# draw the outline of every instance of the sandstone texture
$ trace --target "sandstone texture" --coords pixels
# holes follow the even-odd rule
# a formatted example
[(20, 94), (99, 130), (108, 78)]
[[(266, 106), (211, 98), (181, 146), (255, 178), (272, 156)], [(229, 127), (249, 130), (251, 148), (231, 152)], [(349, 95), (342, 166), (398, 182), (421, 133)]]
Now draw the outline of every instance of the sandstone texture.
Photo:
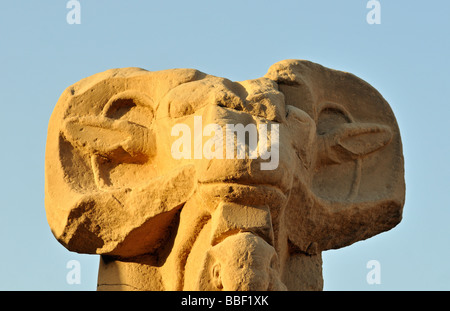
[[(321, 252), (341, 248), (391, 229), (401, 221), (405, 192), (402, 146), (398, 126), (390, 106), (372, 86), (352, 74), (331, 69), (304, 60), (284, 60), (271, 66), (265, 76), (258, 79), (236, 82), (191, 69), (173, 69), (153, 72), (137, 68), (112, 69), (86, 78), (67, 88), (58, 101), (49, 122), (46, 150), (45, 183), (45, 201), (48, 223), (56, 239), (70, 251), (101, 255), (97, 290), (321, 290), (323, 286)], [(266, 143), (271, 156), (240, 157), (255, 146), (250, 129), (269, 129), (267, 138), (260, 130), (255, 137), (258, 148)], [(246, 140), (226, 139), (226, 129), (229, 124), (247, 126)], [(173, 132), (177, 125), (191, 133), (183, 142), (191, 141), (192, 145), (180, 144), (180, 133)], [(230, 158), (226, 149), (231, 142), (237, 147)]]

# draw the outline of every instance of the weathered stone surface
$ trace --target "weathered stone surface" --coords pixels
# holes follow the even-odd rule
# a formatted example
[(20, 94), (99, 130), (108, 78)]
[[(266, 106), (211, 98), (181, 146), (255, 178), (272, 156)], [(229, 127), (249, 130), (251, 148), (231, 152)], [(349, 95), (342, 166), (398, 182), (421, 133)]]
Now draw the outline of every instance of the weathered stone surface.
[[(48, 222), (55, 237), (68, 249), (75, 252), (101, 255), (98, 282), (98, 290), (321, 290), (323, 285), (321, 252), (346, 246), (393, 228), (401, 221), (405, 190), (401, 138), (395, 118), (388, 104), (373, 87), (351, 74), (326, 68), (308, 61), (284, 60), (271, 66), (264, 78), (235, 82), (190, 69), (175, 69), (152, 72), (136, 68), (113, 69), (88, 77), (67, 88), (59, 99), (49, 122), (46, 152), (45, 198)], [(227, 125), (242, 126), (244, 136), (227, 140)], [(190, 130), (190, 135), (181, 137), (179, 124)]]

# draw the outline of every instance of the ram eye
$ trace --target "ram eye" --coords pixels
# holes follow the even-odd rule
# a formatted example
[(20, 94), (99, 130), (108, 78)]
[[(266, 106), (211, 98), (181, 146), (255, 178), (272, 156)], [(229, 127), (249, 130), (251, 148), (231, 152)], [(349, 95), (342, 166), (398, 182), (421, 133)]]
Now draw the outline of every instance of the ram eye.
[(350, 117), (342, 110), (338, 108), (326, 108), (321, 111), (318, 118), (317, 125), (317, 135), (323, 135), (331, 131), (340, 125), (347, 123), (351, 123)]
[(135, 91), (125, 91), (112, 97), (104, 107), (102, 113), (103, 116), (108, 118), (126, 120), (126, 121), (148, 127), (154, 118), (153, 103), (151, 99), (142, 93)]

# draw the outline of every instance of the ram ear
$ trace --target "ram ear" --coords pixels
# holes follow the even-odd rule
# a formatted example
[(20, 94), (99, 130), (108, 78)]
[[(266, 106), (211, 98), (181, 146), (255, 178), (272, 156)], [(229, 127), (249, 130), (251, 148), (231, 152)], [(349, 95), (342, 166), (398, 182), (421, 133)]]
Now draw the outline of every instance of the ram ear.
[(389, 127), (383, 125), (366, 123), (347, 123), (338, 126), (328, 133), (322, 135), (318, 135), (317, 144), (318, 149), (316, 165), (333, 164), (337, 164), (362, 158), (384, 147), (390, 143), (392, 139), (392, 132)]
[(404, 168), (401, 139), (397, 123), (390, 106), (378, 92), (366, 82), (349, 73), (333, 70), (311, 62), (298, 60), (286, 60), (272, 66), (266, 76), (278, 83), (279, 89), (285, 96), (286, 104), (295, 106), (309, 114), (316, 123), (316, 145), (311, 152), (316, 152), (315, 168), (307, 181), (294, 186), (285, 214), (285, 219), (289, 240), (299, 250), (308, 253), (318, 253), (323, 250), (342, 247), (390, 229), (400, 222), (405, 195)]

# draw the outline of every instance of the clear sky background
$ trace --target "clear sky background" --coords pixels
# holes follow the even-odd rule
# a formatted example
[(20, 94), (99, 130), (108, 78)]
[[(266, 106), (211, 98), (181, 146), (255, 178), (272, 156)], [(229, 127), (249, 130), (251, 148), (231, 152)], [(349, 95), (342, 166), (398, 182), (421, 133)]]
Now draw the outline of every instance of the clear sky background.
[[(397, 118), (403, 141), (407, 189), (403, 220), (396, 228), (372, 238), (339, 250), (323, 252), (324, 290), (450, 290), (450, 214), (449, 183), (450, 63), (450, 1), (381, 0), (381, 24), (369, 25), (366, 20), (368, 0), (260, 1), (169, 1), (81, 0), (81, 25), (68, 25), (66, 0), (18, 0), (1, 2), (0, 11), (0, 103), (1, 107), (0, 198), (0, 290), (95, 290), (99, 257), (69, 252), (54, 239), (47, 224), (44, 206), (44, 162), (47, 125), (54, 106), (65, 88), (85, 77), (112, 68), (133, 66), (153, 70), (176, 68), (195, 68), (207, 73), (237, 81), (262, 77), (273, 63), (285, 59), (306, 59), (334, 69), (351, 72), (373, 85), (390, 104)], [(73, 259), (81, 263), (81, 284), (68, 285), (66, 264)], [(369, 259), (380, 262), (381, 284), (369, 285), (366, 280)]]

